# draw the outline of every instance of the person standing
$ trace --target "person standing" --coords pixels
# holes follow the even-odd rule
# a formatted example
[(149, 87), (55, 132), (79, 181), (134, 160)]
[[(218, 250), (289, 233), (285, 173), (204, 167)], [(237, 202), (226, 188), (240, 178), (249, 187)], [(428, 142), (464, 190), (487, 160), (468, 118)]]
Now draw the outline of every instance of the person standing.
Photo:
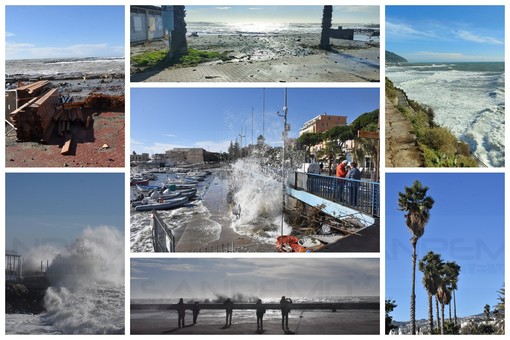
[(195, 301), (192, 308), (193, 318), (193, 324), (195, 325), (197, 323), (197, 319), (200, 309), (199, 310), (199, 305), (198, 301)]
[(185, 306), (183, 300), (183, 298), (180, 298), (179, 302), (177, 303), (178, 321), (178, 328), (185, 327)]
[(234, 304), (230, 299), (229, 297), (223, 304), (224, 304), (226, 311), (226, 322), (225, 327), (230, 327), (232, 323), (233, 306)]
[(262, 301), (261, 299), (258, 299), (256, 306), (257, 326), (257, 332), (262, 332), (263, 330), (263, 317), (266, 311), (265, 307), (263, 306)]
[(340, 161), (340, 159), (337, 161), (339, 162), (336, 169), (336, 177), (341, 178), (337, 181), (338, 185), (338, 192), (339, 198), (338, 196), (338, 201), (342, 202), (346, 199), (344, 199), (345, 184), (346, 184), (344, 179), (346, 176), (348, 172), (346, 168), (347, 162), (347, 160)]
[(282, 314), (282, 330), (287, 333), (290, 332), (288, 325), (288, 319), (291, 308), (292, 300), (289, 298), (284, 297), (286, 296), (282, 296), (280, 303)]
[(351, 198), (350, 204), (353, 205), (357, 205), (359, 182), (361, 179), (361, 173), (359, 169), (357, 167), (357, 163), (355, 162), (351, 162), (351, 168), (348, 172), (346, 176), (346, 178), (350, 179), (349, 183), (350, 189), (350, 200)]

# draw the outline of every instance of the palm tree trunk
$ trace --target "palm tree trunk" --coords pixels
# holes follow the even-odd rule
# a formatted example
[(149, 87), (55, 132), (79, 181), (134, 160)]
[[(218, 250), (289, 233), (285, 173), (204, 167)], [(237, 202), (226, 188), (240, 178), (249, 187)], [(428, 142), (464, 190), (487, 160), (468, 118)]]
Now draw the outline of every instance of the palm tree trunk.
[(433, 315), (432, 298), (432, 294), (428, 292), (428, 316), (429, 324), (430, 334), (433, 334), (434, 325), (433, 324)]
[(449, 310), (449, 320), (450, 324), (452, 320), (451, 314), (452, 315), (451, 311), (452, 313), (451, 307), (451, 303), (448, 304)]
[(171, 33), (171, 38), (169, 51), (167, 57), (167, 61), (172, 62), (176, 61), (183, 55), (185, 55), (188, 51), (186, 36), (187, 28), (186, 30), (185, 13), (185, 6), (174, 6), (174, 29)]
[(330, 5), (326, 5), (323, 10), (322, 27), (320, 46), (321, 49), (328, 50), (330, 49), (330, 32), (332, 21), (332, 17), (333, 7)]
[(455, 290), (453, 290), (453, 294), (454, 310), (454, 324), (457, 325), (457, 321), (456, 308), (456, 301)]
[(441, 335), (445, 334), (444, 333), (444, 305), (445, 304), (441, 303)]
[(416, 259), (417, 257), (416, 252), (416, 248), (417, 238), (413, 236), (411, 239), (412, 247), (413, 247), (412, 260), (412, 289), (411, 293), (410, 314), (411, 330), (411, 334), (414, 335), (416, 334), (415, 307), (415, 298), (416, 300), (415, 291), (415, 281)]
[(439, 332), (440, 328), (440, 322), (441, 320), (439, 312), (439, 304), (437, 296), (435, 296), (436, 308), (437, 324), (437, 329)]

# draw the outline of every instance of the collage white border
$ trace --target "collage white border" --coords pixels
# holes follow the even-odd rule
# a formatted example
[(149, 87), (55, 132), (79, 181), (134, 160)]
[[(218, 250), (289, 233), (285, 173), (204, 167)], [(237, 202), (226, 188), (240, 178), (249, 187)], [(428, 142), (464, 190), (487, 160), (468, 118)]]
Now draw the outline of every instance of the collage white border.
[[(0, 180), (0, 188), (5, 198), (5, 183), (6, 173), (117, 173), (124, 172), (126, 187), (128, 189), (130, 144), (130, 88), (173, 87), (205, 87), (290, 88), (297, 87), (380, 88), (380, 112), (384, 113), (384, 89), (383, 82), (385, 78), (385, 33), (385, 6), (400, 5), (505, 5), (505, 62), (509, 61), (509, 5), (502, 0), (431, 0), (427, 1), (417, 0), (349, 0), (316, 1), (286, 0), (234, 1), (230, 0), (204, 1), (189, 0), (160, 2), (143, 0), (138, 1), (130, 0), (92, 0), (88, 1), (82, 0), (0, 0), (0, 55), (2, 59), (0, 64), (1, 86), (5, 89), (5, 10), (5, 6), (14, 5), (114, 5), (125, 6), (125, 55), (126, 63), (125, 72), (126, 84), (125, 88), (126, 104), (125, 168), (6, 168), (5, 157), (1, 157), (0, 162), (1, 173)], [(381, 48), (380, 60), (381, 70), (380, 83), (223, 83), (129, 83), (129, 53), (130, 49), (129, 36), (129, 18), (131, 5), (161, 5), (159, 4), (198, 5), (333, 5), (361, 5), (380, 6)], [(385, 174), (410, 172), (421, 173), (505, 173), (505, 200), (508, 201), (509, 184), (507, 178), (508, 157), (505, 156), (505, 168), (471, 169), (387, 168), (384, 163), (385, 157), (384, 139), (381, 139), (381, 155), (380, 159), (381, 187), (380, 253), (293, 254), (277, 254), (282, 258), (288, 257), (341, 258), (380, 258), (380, 271), (381, 331), (380, 335), (371, 335), (366, 337), (379, 337), (384, 335), (384, 322), (385, 278), (385, 219)], [(166, 257), (173, 258), (273, 258), (276, 254), (268, 253), (237, 253), (233, 256), (229, 254), (208, 254), (186, 253), (164, 254), (130, 253), (130, 221), (129, 196), (126, 191), (124, 199), (126, 204), (125, 215), (126, 268), (125, 321), (125, 336), (129, 336), (130, 330), (130, 258)], [(0, 335), (5, 335), (5, 282), (2, 278), (0, 289)], [(5, 227), (3, 227), (0, 236), (0, 251), (5, 252)], [(175, 334), (171, 337), (191, 339), (202, 337), (218, 337), (215, 335), (208, 336), (192, 335), (180, 336)], [(0, 207), (1, 224), (5, 225), (5, 202)], [(509, 282), (508, 277), (508, 255), (506, 251), (505, 256), (505, 282)], [(0, 149), (5, 152), (5, 138), (1, 138)], [(508, 127), (505, 132), (505, 145), (509, 145)], [(380, 131), (381, 136), (385, 136), (385, 124), (381, 124)], [(0, 96), (0, 107), (4, 107), (4, 96)], [(323, 338), (332, 338), (338, 335), (319, 335)], [(509, 94), (505, 92), (505, 103), (509, 102)], [(3, 123), (0, 129), (5, 136), (5, 127)], [(2, 268), (5, 268), (5, 259), (1, 258)], [(505, 245), (510, 238), (506, 232)], [(281, 336), (264, 336), (264, 338), (272, 338)], [(505, 86), (509, 77), (505, 74)], [(507, 217), (505, 213), (505, 227), (507, 224)], [(22, 336), (30, 338), (37, 336)]]

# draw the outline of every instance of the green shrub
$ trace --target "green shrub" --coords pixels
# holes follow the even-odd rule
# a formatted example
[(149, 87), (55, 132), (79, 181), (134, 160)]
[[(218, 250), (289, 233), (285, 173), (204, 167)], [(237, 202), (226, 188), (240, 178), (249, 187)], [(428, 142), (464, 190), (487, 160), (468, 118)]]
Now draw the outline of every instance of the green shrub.
[(431, 128), (425, 129), (420, 137), (422, 142), (431, 148), (441, 153), (443, 153), (447, 156), (452, 156), (456, 154), (457, 150), (457, 140), (455, 136), (448, 129), (441, 127), (435, 127)]
[(177, 63), (183, 66), (195, 66), (201, 63), (214, 60), (228, 60), (228, 56), (224, 53), (213, 51), (202, 51), (190, 48), (187, 54), (182, 56)]
[(168, 49), (163, 49), (165, 50), (161, 50), (146, 52), (142, 54), (136, 55), (131, 57), (131, 61), (137, 66), (149, 67), (154, 66), (159, 63), (165, 59), (168, 53)]

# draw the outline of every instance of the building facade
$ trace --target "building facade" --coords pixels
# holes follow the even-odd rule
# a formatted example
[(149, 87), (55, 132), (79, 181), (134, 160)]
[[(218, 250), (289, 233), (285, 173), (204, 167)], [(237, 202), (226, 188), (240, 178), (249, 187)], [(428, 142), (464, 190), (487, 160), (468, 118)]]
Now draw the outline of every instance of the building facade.
[(322, 133), (336, 126), (343, 126), (347, 125), (347, 116), (340, 116), (330, 115), (326, 114), (319, 115), (308, 121), (304, 123), (299, 133), (300, 136), (305, 133)]
[(130, 11), (130, 42), (133, 43), (148, 41), (164, 38), (166, 33), (163, 23), (163, 12), (161, 7), (153, 6), (131, 6)]

